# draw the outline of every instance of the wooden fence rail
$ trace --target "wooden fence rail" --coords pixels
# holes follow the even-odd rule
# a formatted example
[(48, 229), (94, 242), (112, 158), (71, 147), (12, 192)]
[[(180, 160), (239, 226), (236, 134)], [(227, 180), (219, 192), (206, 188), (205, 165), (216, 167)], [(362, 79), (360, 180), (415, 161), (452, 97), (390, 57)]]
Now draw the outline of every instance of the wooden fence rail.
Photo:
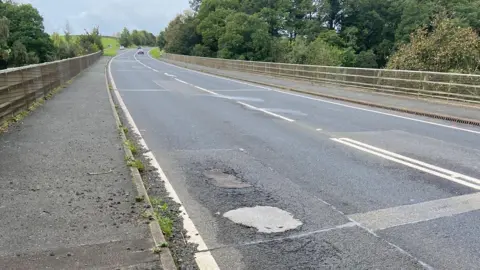
[(0, 124), (12, 117), (20, 111), (28, 108), (37, 100), (44, 97), (53, 89), (60, 86), (93, 64), (102, 56), (102, 52), (92, 54), (63, 60), (58, 61), (3, 70), (0, 70)]
[(233, 60), (189, 56), (164, 53), (161, 58), (224, 70), (234, 70), (280, 77), (285, 77), (319, 83), (328, 83), (361, 88), (393, 94), (421, 97), (433, 97), (439, 99), (480, 104), (480, 75), (415, 71), (380, 69), (353, 68), (326, 66), (304, 65), (279, 63)]

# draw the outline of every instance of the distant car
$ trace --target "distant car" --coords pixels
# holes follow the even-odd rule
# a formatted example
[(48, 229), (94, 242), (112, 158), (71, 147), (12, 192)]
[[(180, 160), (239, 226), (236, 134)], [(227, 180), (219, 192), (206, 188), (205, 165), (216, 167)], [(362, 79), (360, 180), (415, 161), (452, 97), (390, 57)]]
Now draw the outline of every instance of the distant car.
[(143, 49), (139, 49), (137, 52), (137, 54), (138, 54), (141, 55), (139, 54), (144, 55), (144, 53)]
[(124, 50), (126, 48), (124, 46), (120, 46), (120, 50)]

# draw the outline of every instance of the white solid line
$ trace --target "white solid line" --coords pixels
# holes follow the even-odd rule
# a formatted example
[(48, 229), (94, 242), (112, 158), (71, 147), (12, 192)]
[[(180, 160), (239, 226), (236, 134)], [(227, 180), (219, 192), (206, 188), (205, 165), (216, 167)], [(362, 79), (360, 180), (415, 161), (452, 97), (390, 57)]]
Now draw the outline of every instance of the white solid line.
[(466, 195), (430, 201), (420, 203), (411, 205), (405, 205), (362, 213), (352, 214), (347, 217), (361, 224), (374, 231), (400, 226), (422, 222), (440, 218), (452, 216), (478, 210), (480, 209), (480, 193), (476, 193)]
[[(286, 90), (279, 90), (272, 88), (245, 82), (238, 80), (223, 77), (202, 72), (195, 70), (185, 68), (162, 61), (162, 63), (182, 69), (212, 77), (235, 82), (246, 85), (263, 89), (274, 91), (283, 94), (294, 96), (317, 101), (331, 104), (344, 107), (370, 112), (374, 113), (398, 118), (422, 123), (432, 125), (453, 129), (457, 130), (476, 134), (480, 134), (480, 131), (472, 130), (464, 128), (461, 128), (449, 125), (437, 123), (399, 115), (368, 109), (336, 102), (330, 101), (324, 99), (311, 97), (306, 95), (299, 94), (285, 91)], [(153, 59), (159, 61), (161, 60)]]
[(295, 122), (295, 120), (279, 115), (268, 111), (263, 109), (259, 108), (256, 107), (243, 102), (237, 101), (237, 103), (242, 105), (253, 110), (261, 111), (262, 112), (275, 117), (285, 120), (289, 122)]
[[(208, 250), (208, 248), (187, 212), (170, 182), (151, 151), (148, 151), (143, 155), (150, 160), (150, 165), (157, 169), (161, 180), (163, 180), (166, 189), (170, 197), (179, 204), (180, 215), (183, 219), (183, 226), (187, 233), (188, 239), (187, 241), (198, 245), (197, 250)], [(127, 119), (133, 130), (134, 134), (140, 138), (139, 143), (147, 150), (149, 149), (147, 145), (126, 106), (115, 84), (111, 71), (111, 63), (115, 60), (115, 56), (109, 63), (108, 70), (112, 85), (116, 96), (120, 106), (124, 112)], [(210, 252), (202, 252), (201, 256), (195, 256), (196, 262), (200, 270), (220, 269), (214, 258)]]
[[(405, 161), (405, 157), (401, 159), (388, 155), (384, 153), (378, 152), (362, 146), (340, 139), (332, 138), (332, 140), (340, 143), (357, 149), (366, 152), (383, 158), (421, 171), (426, 172), (444, 179), (475, 189), (480, 191), (480, 186), (463, 180), (452, 177), (443, 173), (438, 172), (428, 168), (429, 167), (424, 167)], [(427, 165), (434, 166), (429, 164)]]
[(465, 180), (472, 182), (476, 184), (480, 184), (480, 180), (475, 178), (446, 169), (433, 165), (417, 160), (410, 158), (376, 147), (357, 141), (347, 138), (340, 138), (340, 140), (347, 141), (361, 146), (367, 148), (386, 154), (390, 156), (410, 162), (431, 169), (441, 172), (455, 178), (462, 178)]
[(316, 131), (322, 131), (322, 129), (321, 128), (317, 128)]

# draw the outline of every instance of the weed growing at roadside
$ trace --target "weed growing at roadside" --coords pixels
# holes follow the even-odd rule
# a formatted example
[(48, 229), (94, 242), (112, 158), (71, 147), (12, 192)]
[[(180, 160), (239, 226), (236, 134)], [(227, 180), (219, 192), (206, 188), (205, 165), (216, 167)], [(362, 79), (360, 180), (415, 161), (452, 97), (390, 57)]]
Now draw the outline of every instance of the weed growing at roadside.
[(145, 167), (141, 160), (136, 159), (134, 160), (128, 160), (127, 165), (131, 167), (137, 168), (140, 172), (144, 172), (145, 171)]
[(152, 251), (154, 254), (158, 254), (161, 253), (161, 249), (158, 247), (156, 247), (152, 249)]
[(122, 125), (119, 126), (119, 127), (125, 134), (126, 135), (127, 135), (129, 131), (128, 128)]
[(129, 140), (127, 140), (126, 139), (125, 144), (134, 156), (135, 155), (138, 153), (137, 148), (133, 142)]
[(154, 212), (155, 217), (160, 226), (160, 227), (162, 231), (166, 237), (171, 237), (173, 233), (173, 221), (171, 217), (172, 214), (170, 212), (168, 208), (168, 204), (157, 198), (151, 198), (150, 200), (152, 204)]
[(144, 200), (144, 196), (137, 196), (135, 199), (136, 202), (143, 202)]
[(160, 247), (168, 247), (168, 243), (166, 242), (162, 242), (160, 245)]

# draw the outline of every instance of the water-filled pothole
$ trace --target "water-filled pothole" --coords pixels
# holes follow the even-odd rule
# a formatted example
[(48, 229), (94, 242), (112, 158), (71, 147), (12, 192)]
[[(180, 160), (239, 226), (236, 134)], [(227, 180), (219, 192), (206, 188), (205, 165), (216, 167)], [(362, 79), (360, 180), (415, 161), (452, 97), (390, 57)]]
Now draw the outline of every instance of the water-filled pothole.
[(244, 226), (256, 228), (260, 233), (276, 233), (283, 232), (294, 229), (302, 225), (302, 222), (294, 218), (292, 214), (279, 208), (268, 206), (256, 206), (254, 207), (246, 207), (233, 210), (226, 212), (223, 216), (236, 223), (244, 225)]
[(213, 169), (215, 170), (211, 170), (204, 172), (204, 175), (210, 179), (215, 186), (223, 188), (239, 189), (244, 188), (251, 187), (251, 185), (247, 183), (240, 180), (239, 178), (232, 174), (219, 170)]

